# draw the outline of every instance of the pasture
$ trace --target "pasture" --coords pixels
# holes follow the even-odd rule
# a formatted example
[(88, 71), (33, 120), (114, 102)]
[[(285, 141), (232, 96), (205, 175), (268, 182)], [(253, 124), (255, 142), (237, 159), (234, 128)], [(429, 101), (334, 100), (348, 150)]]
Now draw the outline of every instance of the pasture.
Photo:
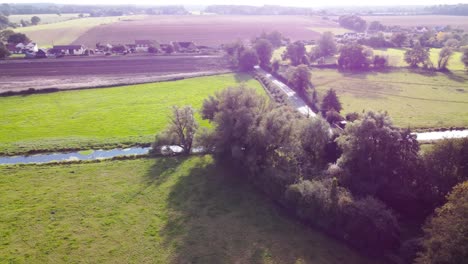
[(324, 20), (319, 17), (295, 16), (231, 16), (209, 15), (194, 15), (192, 16), (148, 16), (141, 20), (129, 21), (121, 21), (117, 23), (99, 26), (93, 28), (80, 36), (74, 43), (80, 44), (93, 45), (97, 42), (122, 43), (131, 42), (136, 39), (153, 39), (163, 43), (167, 43), (171, 41), (193, 41), (198, 44), (203, 45), (214, 46), (239, 40), (250, 40), (265, 31), (270, 31), (277, 30), (292, 40), (308, 40), (318, 38), (320, 34), (313, 29), (316, 28), (337, 28), (338, 26), (335, 22)]
[(18, 15), (10, 15), (9, 18), (10, 22), (16, 23), (20, 23), (21, 20), (30, 21), (31, 21), (31, 17), (36, 16), (38, 16), (41, 20), (40, 24), (48, 24), (61, 22), (73, 19), (78, 19), (80, 14), (76, 13), (71, 13), (73, 14), (63, 14), (59, 15), (55, 14), (38, 14)]
[(351, 73), (342, 73), (336, 70), (324, 69), (325, 70), (316, 69), (312, 71), (312, 82), (322, 97), (328, 89), (332, 88), (336, 90), (343, 107), (343, 113), (369, 111), (367, 110), (382, 111), (387, 111), (392, 118), (395, 125), (402, 127), (421, 128), (466, 127), (468, 123), (468, 76), (462, 74), (458, 75), (450, 73), (436, 73), (430, 74), (408, 70), (395, 70), (387, 72)]
[[(23, 153), (36, 150), (47, 151), (62, 149), (87, 149), (94, 148), (124, 146), (147, 143), (153, 141), (155, 134), (165, 128), (173, 105), (183, 106), (190, 105), (196, 109), (200, 108), (204, 99), (218, 91), (230, 86), (236, 86), (243, 83), (250, 87), (256, 88), (260, 93), (265, 93), (259, 83), (248, 75), (240, 74), (228, 74), (215, 76), (194, 78), (185, 80), (97, 89), (80, 90), (23, 96), (0, 97), (0, 112), (2, 116), (0, 123), (0, 154)], [(200, 123), (205, 126), (209, 124), (205, 122)]]
[(74, 263), (78, 262), (109, 263), (315, 263), (319, 264), (340, 263), (376, 263), (359, 255), (352, 250), (319, 232), (309, 229), (290, 219), (267, 199), (240, 178), (235, 169), (216, 166), (211, 156), (196, 156), (188, 158), (158, 158), (69, 165), (0, 167), (0, 255), (0, 263)]
[[(129, 19), (129, 17), (124, 16), (122, 17), (89, 17), (64, 21), (50, 24), (42, 24), (35, 26), (14, 29), (15, 32), (24, 33), (31, 39), (43, 47), (49, 47), (61, 44), (65, 45), (73, 42), (83, 34), (92, 28), (101, 25), (111, 24), (124, 19)], [(142, 16), (131, 16), (132, 19), (140, 19)], [(96, 42), (92, 43), (89, 43), (89, 47), (95, 47)]]
[[(389, 66), (396, 67), (407, 67), (408, 65), (404, 60), (404, 55), (407, 49), (401, 48), (402, 49), (392, 48), (386, 49), (374, 49), (374, 55), (381, 55), (388, 56), (389, 62)], [(462, 53), (457, 51), (458, 52), (454, 52), (448, 63), (448, 69), (451, 71), (464, 71), (465, 69), (463, 64), (461, 61)], [(430, 48), (430, 59), (434, 66), (437, 66), (437, 62), (439, 55), (441, 49), (437, 48)]]

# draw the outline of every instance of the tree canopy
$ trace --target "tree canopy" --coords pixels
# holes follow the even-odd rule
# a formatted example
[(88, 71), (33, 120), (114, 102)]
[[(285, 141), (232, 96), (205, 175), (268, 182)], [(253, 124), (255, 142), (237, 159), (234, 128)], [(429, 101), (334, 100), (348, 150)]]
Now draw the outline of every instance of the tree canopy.
[(424, 251), (420, 253), (419, 257), (417, 258), (416, 263), (421, 264), (437, 264), (441, 263), (452, 264), (464, 263), (468, 258), (468, 180), (456, 186), (447, 198), (448, 200), (446, 204), (436, 210), (433, 218), (428, 221), (424, 228), (425, 236), (423, 243)]
[(302, 61), (306, 53), (305, 45), (301, 42), (295, 42), (288, 45), (286, 50), (283, 55), (283, 59), (290, 59), (293, 66), (296, 66), (302, 63)]
[(412, 67), (416, 67), (420, 64), (423, 64), (429, 60), (429, 54), (428, 50), (421, 46), (420, 42), (416, 42), (414, 46), (411, 50), (407, 50), (404, 57), (405, 61), (406, 62)]
[(340, 51), (340, 55), (338, 59), (338, 64), (340, 68), (354, 70), (367, 68), (369, 66), (369, 62), (364, 52), (364, 47), (355, 43), (351, 43), (353, 44), (348, 44), (343, 46)]
[(270, 61), (272, 57), (273, 51), (273, 47), (271, 43), (266, 39), (260, 39), (256, 41), (255, 45), (255, 49), (258, 56), (259, 62), (260, 60), (260, 65), (265, 66), (266, 66), (270, 65)]
[(239, 68), (244, 71), (249, 71), (253, 69), (253, 67), (259, 63), (259, 59), (257, 54), (255, 50), (251, 49), (246, 49), (241, 52), (239, 56)]

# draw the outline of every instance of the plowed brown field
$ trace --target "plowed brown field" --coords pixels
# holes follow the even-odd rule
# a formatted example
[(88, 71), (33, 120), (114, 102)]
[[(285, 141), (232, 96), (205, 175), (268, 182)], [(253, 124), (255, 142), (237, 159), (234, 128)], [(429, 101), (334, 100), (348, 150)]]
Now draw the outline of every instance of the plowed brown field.
[(221, 55), (203, 56), (194, 55), (172, 56), (159, 56), (129, 55), (125, 56), (101, 57), (96, 56), (88, 57), (68, 57), (55, 59), (4, 61), (0, 62), (0, 93), (11, 91), (19, 91), (32, 88), (37, 89), (53, 88), (58, 89), (69, 89), (131, 84), (166, 80), (170, 79), (206, 75), (230, 71), (229, 64)]
[(172, 41), (193, 41), (200, 45), (206, 45), (211, 46), (226, 43), (240, 39), (243, 40), (249, 40), (265, 31), (278, 30), (292, 40), (302, 40), (315, 39), (321, 35), (317, 32), (313, 31), (313, 27), (322, 28), (330, 28), (337, 27), (336, 23), (316, 17), (294, 16), (228, 16), (208, 15), (198, 16), (194, 15), (192, 16), (149, 16), (142, 20), (122, 21), (110, 24), (98, 26), (91, 29), (74, 41), (77, 44), (84, 44), (88, 46), (94, 46), (96, 42), (107, 43), (132, 43), (137, 39), (150, 39), (165, 43)]

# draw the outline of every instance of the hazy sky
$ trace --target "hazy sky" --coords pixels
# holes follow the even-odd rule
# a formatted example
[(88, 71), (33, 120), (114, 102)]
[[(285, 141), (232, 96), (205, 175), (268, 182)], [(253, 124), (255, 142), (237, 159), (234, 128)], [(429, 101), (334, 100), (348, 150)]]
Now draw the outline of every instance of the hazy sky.
[(0, 2), (24, 3), (45, 2), (73, 4), (134, 4), (157, 5), (199, 5), (222, 4), (251, 5), (263, 5), (265, 4), (289, 6), (351, 6), (362, 5), (366, 6), (387, 5), (426, 5), (447, 4), (468, 3), (468, 0), (445, 0), (441, 1), (433, 0), (383, 0), (385, 1), (367, 0), (350, 1), (340, 0), (314, 1), (294, 0), (244, 0), (223, 1), (223, 0), (146, 0), (98, 0), (100, 1), (92, 0), (26, 0), (6, 1), (0, 0)]

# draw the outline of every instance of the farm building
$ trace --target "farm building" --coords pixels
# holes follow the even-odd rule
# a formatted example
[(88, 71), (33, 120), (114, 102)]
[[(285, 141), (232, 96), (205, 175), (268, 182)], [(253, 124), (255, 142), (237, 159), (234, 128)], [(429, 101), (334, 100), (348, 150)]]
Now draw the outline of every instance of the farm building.
[(55, 54), (75, 55), (82, 55), (84, 54), (86, 49), (85, 48), (83, 45), (54, 45), (52, 49), (48, 52)]
[(173, 45), (176, 52), (182, 52), (180, 53), (189, 52), (196, 52), (198, 51), (197, 47), (194, 42), (172, 42), (172, 46)]
[(32, 42), (27, 44), (22, 43), (14, 44), (11, 43), (7, 45), (7, 49), (12, 53), (18, 54), (21, 53), (33, 53), (38, 51), (39, 49), (38, 45), (36, 43)]
[(136, 44), (135, 51), (138, 52), (148, 52), (148, 49), (151, 47), (159, 48), (157, 47), (159, 46), (157, 42), (150, 40), (135, 40), (135, 46)]
[(47, 54), (46, 50), (43, 49), (39, 49), (35, 54), (35, 58), (47, 58)]

